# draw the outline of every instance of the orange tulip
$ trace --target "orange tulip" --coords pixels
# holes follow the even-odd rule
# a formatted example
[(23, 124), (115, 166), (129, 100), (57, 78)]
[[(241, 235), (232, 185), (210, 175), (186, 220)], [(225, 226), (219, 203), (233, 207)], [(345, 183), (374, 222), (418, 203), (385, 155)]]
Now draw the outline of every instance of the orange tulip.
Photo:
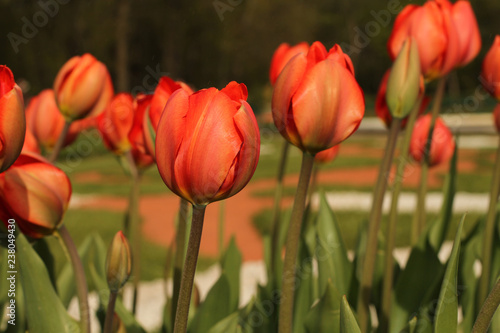
[[(36, 96), (31, 99), (26, 109), (26, 118), (27, 126), (33, 134), (38, 143), (43, 147), (49, 151), (51, 151), (55, 145), (62, 131), (65, 124), (64, 118), (59, 111), (55, 99), (54, 93), (52, 89), (45, 89)], [(71, 144), (77, 137), (81, 129), (79, 125), (79, 121), (75, 121), (71, 125), (65, 141), (63, 147)]]
[(62, 223), (62, 218), (68, 206), (71, 194), (71, 183), (65, 173), (40, 156), (32, 153), (22, 153), (10, 169), (0, 175), (0, 218), (6, 223), (8, 218), (14, 218), (23, 233), (33, 238), (40, 238), (47, 235), (51, 235)]
[(169, 99), (159, 123), (156, 140), (156, 159), (159, 172), (166, 185), (175, 193), (195, 205), (205, 205), (211, 202), (227, 198), (239, 192), (249, 181), (257, 166), (260, 149), (260, 134), (254, 114), (246, 100), (248, 95), (246, 86), (233, 81), (220, 91), (215, 88), (201, 90), (191, 95), (183, 89), (178, 89)]
[(471, 5), (469, 1), (460, 0), (453, 5), (452, 12), (452, 18), (458, 33), (459, 45), (459, 52), (460, 56), (459, 61), (459, 66), (464, 66), (474, 59), (481, 49), (481, 38), (477, 21)]
[(145, 146), (148, 153), (154, 158), (155, 156), (155, 149), (154, 145), (156, 133), (159, 121), (169, 97), (178, 89), (183, 89), (190, 94), (194, 92), (192, 90), (186, 83), (179, 81), (175, 82), (170, 78), (165, 76), (161, 78), (152, 98), (150, 107), (147, 113), (147, 117), (143, 124), (144, 128), (143, 132), (144, 134)]
[(320, 164), (324, 164), (332, 162), (337, 156), (339, 151), (340, 145), (337, 145), (325, 150), (324, 150), (320, 152), (315, 155), (315, 162)]
[(493, 44), (487, 53), (483, 61), (482, 68), (481, 80), (483, 85), (488, 92), (495, 98), (500, 102), (500, 37), (498, 34), (494, 40)]
[(288, 62), (292, 58), (296, 55), (301, 53), (307, 54), (309, 47), (308, 43), (302, 42), (294, 46), (291, 46), (287, 43), (281, 43), (274, 53), (272, 58), (271, 63), (269, 74), (271, 85), (274, 85), (276, 80), (284, 67)]
[[(429, 165), (430, 167), (445, 163), (450, 160), (454, 152), (455, 144), (451, 131), (440, 118), (437, 117), (433, 133), (429, 157)], [(410, 143), (410, 153), (414, 160), (420, 163), (423, 163), (424, 154), (428, 138), (429, 130), (432, 115), (428, 114), (417, 119), (412, 135)]]
[(115, 96), (107, 108), (99, 116), (97, 120), (98, 129), (103, 139), (105, 146), (115, 154), (120, 155), (130, 150), (131, 146), (128, 137), (129, 132), (132, 127), (134, 117), (133, 100), (132, 96), (127, 93), (120, 93)]
[[(412, 36), (417, 41), (422, 73), (427, 80), (431, 80), (444, 75), (460, 64), (463, 59), (468, 59), (468, 56), (462, 56), (468, 52), (462, 52), (461, 39), (455, 25), (452, 12), (453, 8), (452, 4), (447, 0), (439, 0), (433, 1), (431, 0), (426, 2), (423, 6), (411, 5), (407, 5), (398, 15), (395, 21), (394, 26), (388, 42), (388, 51), (393, 60), (399, 53), (404, 41), (408, 36)], [(463, 12), (459, 6), (457, 17)]]
[(60, 70), (57, 75), (54, 84), (54, 89), (57, 103), (62, 114), (67, 120), (71, 121), (83, 118), (90, 114), (95, 116), (102, 112), (113, 97), (114, 93), (112, 82), (106, 66), (90, 54), (85, 54), (82, 56), (76, 56), (67, 61)]
[(13, 164), (21, 152), (25, 136), (26, 126), (23, 95), (19, 86), (15, 83), (13, 74), (7, 66), (0, 65), (0, 70), (0, 172), (3, 172)]
[(132, 154), (137, 167), (143, 169), (153, 164), (155, 159), (146, 151), (145, 142), (144, 127), (143, 123), (147, 115), (146, 113), (149, 109), (152, 98), (152, 95), (139, 94), (135, 99), (133, 104), (134, 108), (134, 116), (133, 123), (128, 135), (128, 139), (132, 148)]
[(321, 43), (315, 42), (306, 54), (299, 54), (289, 61), (276, 81), (272, 102), (272, 108), (274, 123), (284, 138), (302, 150), (315, 154), (338, 144), (350, 136), (358, 127), (363, 117), (365, 107), (363, 93), (353, 75), (353, 67), (349, 57), (343, 53), (339, 46), (334, 46), (328, 53)]

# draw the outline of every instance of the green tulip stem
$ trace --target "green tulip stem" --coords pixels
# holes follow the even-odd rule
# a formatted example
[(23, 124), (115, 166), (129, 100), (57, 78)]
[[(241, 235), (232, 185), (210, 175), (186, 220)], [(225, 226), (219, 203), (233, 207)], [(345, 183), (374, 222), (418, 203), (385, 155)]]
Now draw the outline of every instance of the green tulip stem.
[(52, 164), (56, 161), (63, 146), (65, 140), (70, 128), (71, 122), (66, 120), (65, 124), (51, 153), (48, 159)]
[(427, 192), (427, 178), (431, 155), (431, 146), (435, 124), (441, 109), (447, 78), (447, 75), (439, 79), (437, 88), (435, 93), (433, 106), (431, 112), (431, 118), (428, 136), (423, 153), (423, 162), (421, 168), (420, 185), (417, 198), (417, 205), (412, 224), (412, 236), (411, 234), (412, 244), (415, 244), (420, 234), (425, 229), (426, 215), (425, 201)]
[(491, 322), (494, 315), (500, 304), (500, 279), (498, 279), (495, 285), (483, 304), (473, 327), (472, 333), (487, 333)]
[(206, 206), (193, 205), (193, 212), (191, 229), (188, 244), (184, 267), (182, 274), (181, 284), (175, 320), (173, 333), (185, 333), (187, 329), (187, 325), (192, 291), (201, 240)]
[(314, 155), (307, 152), (303, 152), (302, 164), (297, 189), (295, 196), (289, 228), (287, 234), (285, 249), (286, 249), (284, 262), (282, 282), (282, 290), (279, 314), (279, 322), (278, 333), (291, 333), (293, 320), (294, 296), (296, 280), (296, 264), (300, 238), (300, 234), (308, 189), (314, 163)]
[(495, 226), (496, 212), (500, 189), (500, 140), (499, 140), (493, 174), (490, 192), (490, 201), (485, 226), (483, 233), (482, 265), (482, 272), (479, 285), (479, 295), (478, 304), (482, 304), (486, 298), (490, 288), (491, 272), (491, 266), (492, 248)]
[(279, 249), (280, 237), (280, 233), (281, 205), (283, 193), (283, 181), (285, 173), (287, 159), (290, 145), (288, 141), (284, 140), (283, 144), (278, 168), (276, 189), (275, 190), (273, 210), (272, 217), (272, 221), (271, 250), (271, 262), (270, 267), (271, 275), (274, 276), (276, 272), (277, 259), (281, 257), (281, 249)]
[(107, 309), (104, 326), (103, 333), (113, 333), (113, 325), (115, 309), (116, 300), (117, 300), (118, 293), (110, 291), (109, 299)]
[(172, 324), (175, 320), (176, 310), (181, 286), (181, 282), (183, 267), (185, 247), (187, 228), (187, 218), (189, 206), (189, 202), (181, 197), (180, 201), (180, 205), (178, 217), (178, 223), (175, 241), (175, 252), (174, 265), (173, 284), (172, 305), (171, 310)]
[(392, 254), (395, 247), (396, 232), (398, 212), (398, 208), (399, 196), (401, 192), (404, 176), (405, 168), (409, 158), (409, 146), (414, 125), (421, 106), (422, 96), (417, 102), (409, 115), (398, 161), (397, 172), (394, 181), (391, 202), (389, 221), (387, 226), (384, 273), (383, 285), (382, 302), (381, 332), (388, 332), (388, 327), (390, 315), (392, 287), (394, 278), (394, 258)]
[(125, 155), (129, 168), (129, 170), (132, 176), (132, 182), (131, 191), (129, 199), (128, 216), (129, 217), (128, 221), (130, 229), (131, 248), (133, 261), (134, 262), (132, 275), (133, 279), (132, 313), (135, 314), (137, 309), (137, 302), (139, 285), (141, 268), (141, 239), (142, 233), (139, 212), (140, 181), (140, 175), (137, 168), (130, 149)]
[(76, 247), (70, 234), (64, 224), (56, 231), (55, 235), (59, 240), (63, 248), (69, 257), (68, 258), (72, 265), (75, 277), (77, 292), (77, 296), (79, 301), (80, 321), (81, 333), (90, 333), (90, 312), (88, 302), (88, 288), (84, 269)]
[(392, 122), (383, 158), (381, 164), (374, 192), (368, 227), (368, 237), (363, 265), (360, 289), (358, 296), (358, 304), (357, 309), (361, 332), (368, 332), (369, 314), (369, 307), (372, 290), (373, 279), (377, 250), (377, 243), (382, 211), (382, 206), (388, 181), (391, 166), (399, 132), (401, 125), (401, 119), (394, 118)]

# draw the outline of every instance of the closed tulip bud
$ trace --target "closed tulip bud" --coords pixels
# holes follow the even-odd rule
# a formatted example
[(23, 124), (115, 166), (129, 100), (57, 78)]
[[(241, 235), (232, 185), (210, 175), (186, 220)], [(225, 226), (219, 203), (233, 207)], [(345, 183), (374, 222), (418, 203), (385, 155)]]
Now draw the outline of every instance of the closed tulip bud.
[(71, 121), (84, 118), (89, 115), (95, 116), (101, 113), (112, 99), (114, 92), (110, 76), (106, 66), (90, 54), (85, 54), (82, 56), (76, 56), (67, 61), (60, 70), (57, 75), (54, 84), (54, 90), (57, 103), (60, 111), (66, 120)]
[(421, 92), (421, 84), (424, 80), (421, 78), (420, 65), (418, 54), (418, 49), (415, 40), (410, 37), (404, 43), (402, 48), (391, 69), (387, 84), (386, 99), (388, 107), (391, 113), (392, 117), (402, 119), (406, 117), (411, 111), (416, 103)]
[(464, 66), (474, 59), (481, 49), (481, 38), (476, 18), (470, 3), (469, 1), (459, 0), (453, 5), (452, 12), (452, 17), (458, 34), (459, 46), (459, 66)]
[(144, 128), (145, 144), (146, 149), (153, 158), (155, 157), (155, 141), (158, 124), (164, 109), (169, 98), (176, 90), (181, 89), (185, 90), (189, 94), (193, 93), (192, 89), (186, 84), (180, 81), (175, 82), (171, 78), (164, 76), (160, 80), (152, 98), (149, 109), (147, 112), (148, 115), (143, 124)]
[(494, 123), (498, 132), (500, 133), (500, 104), (497, 104), (495, 108), (493, 113)]
[(99, 116), (97, 120), (98, 129), (103, 139), (105, 146), (117, 155), (121, 155), (130, 150), (131, 146), (128, 136), (132, 127), (134, 116), (133, 99), (131, 95), (127, 93), (121, 93), (116, 95), (106, 109)]
[(315, 155), (315, 162), (320, 164), (324, 164), (332, 162), (337, 156), (339, 151), (340, 145), (336, 145), (326, 150), (324, 150), (320, 152)]
[(274, 85), (279, 75), (284, 67), (291, 58), (300, 53), (307, 54), (309, 47), (308, 43), (302, 42), (294, 46), (291, 46), (287, 43), (281, 43), (274, 53), (272, 58), (271, 63), (269, 74), (271, 85)]
[(334, 46), (328, 53), (322, 43), (314, 42), (307, 54), (299, 54), (290, 60), (281, 73), (276, 82), (272, 100), (273, 119), (277, 128), (285, 139), (302, 150), (313, 154), (334, 146), (346, 139), (358, 128), (363, 117), (365, 108), (363, 92), (354, 78), (352, 64), (349, 57), (343, 53), (339, 46)]
[(23, 233), (32, 238), (40, 238), (52, 234), (62, 224), (62, 218), (68, 206), (71, 195), (71, 182), (64, 172), (51, 164), (41, 156), (31, 153), (22, 153), (10, 169), (0, 175), (0, 219), (6, 222), (10, 218), (14, 218)]
[[(55, 100), (54, 91), (51, 89), (46, 89), (31, 99), (26, 109), (26, 118), (27, 126), (33, 134), (38, 143), (45, 149), (49, 151), (52, 151), (65, 125), (65, 120), (59, 111)], [(63, 147), (71, 144), (77, 137), (81, 129), (79, 122), (81, 121), (74, 121), (71, 125), (63, 145)]]
[(152, 95), (139, 94), (134, 100), (133, 106), (134, 108), (134, 116), (133, 123), (128, 135), (128, 139), (132, 147), (132, 155), (137, 167), (140, 169), (144, 169), (155, 163), (152, 156), (148, 154), (145, 145), (144, 124), (143, 124), (151, 103)]
[(460, 64), (462, 57), (460, 50), (460, 39), (454, 22), (452, 16), (452, 4), (447, 0), (438, 0), (434, 1), (426, 1), (423, 6), (412, 5), (408, 5), (397, 15), (388, 43), (388, 48), (391, 58), (395, 59), (399, 53), (406, 38), (410, 36), (414, 38), (418, 45), (419, 56), (421, 67), (421, 71), (427, 81), (429, 81), (447, 74), (454, 68)]
[(232, 82), (220, 91), (215, 88), (201, 90), (191, 95), (183, 89), (179, 89), (172, 94), (168, 101), (159, 123), (156, 139), (156, 159), (159, 172), (166, 185), (175, 193), (195, 205), (203, 205), (230, 197), (238, 192), (248, 183), (257, 166), (260, 149), (260, 134), (254, 114), (246, 100), (248, 95), (246, 85)]
[[(435, 124), (430, 148), (429, 161), (429, 166), (432, 167), (449, 161), (453, 155), (455, 144), (452, 134), (449, 129), (440, 118), (437, 118)], [(413, 131), (410, 143), (410, 154), (414, 160), (420, 163), (424, 162), (425, 151), (429, 133), (431, 119), (431, 115), (427, 113), (427, 115), (419, 117), (416, 122)]]
[(25, 136), (26, 126), (23, 95), (21, 90), (14, 80), (14, 77), (9, 67), (1, 65), (0, 68), (0, 172), (3, 172), (13, 164), (21, 152), (23, 145)]
[(130, 277), (132, 266), (132, 257), (128, 241), (121, 231), (116, 233), (108, 250), (106, 260), (106, 275), (108, 286), (111, 292), (117, 293), (124, 285)]
[(495, 98), (500, 102), (500, 37), (498, 34), (494, 40), (493, 44), (487, 53), (483, 61), (482, 68), (481, 81), (485, 89)]

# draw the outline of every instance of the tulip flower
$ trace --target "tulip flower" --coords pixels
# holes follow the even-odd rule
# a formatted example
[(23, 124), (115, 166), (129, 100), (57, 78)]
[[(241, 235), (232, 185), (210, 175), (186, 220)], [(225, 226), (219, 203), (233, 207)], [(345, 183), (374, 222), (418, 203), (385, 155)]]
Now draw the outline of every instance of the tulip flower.
[[(449, 161), (453, 155), (455, 144), (451, 131), (439, 117), (436, 121), (432, 138), (429, 157), (429, 166), (432, 167)], [(428, 114), (417, 119), (412, 135), (410, 145), (410, 153), (413, 159), (419, 163), (423, 163), (424, 154), (426, 147), (428, 138), (431, 119), (431, 115)]]
[(134, 116), (133, 99), (131, 95), (127, 93), (120, 93), (115, 96), (104, 112), (100, 114), (97, 121), (98, 129), (103, 138), (105, 146), (117, 155), (121, 155), (131, 149), (131, 145), (128, 138), (129, 131), (132, 127)]
[(110, 76), (105, 65), (89, 54), (85, 54), (82, 56), (76, 56), (67, 61), (60, 70), (55, 78), (54, 89), (56, 100), (61, 113), (67, 121), (72, 121), (77, 119), (81, 119), (91, 114), (95, 116), (101, 113), (112, 99), (114, 92)]
[(459, 66), (464, 66), (474, 59), (481, 49), (481, 38), (476, 18), (470, 3), (469, 1), (459, 0), (453, 5), (452, 12), (452, 19), (455, 25), (458, 34), (459, 44)]
[(136, 164), (139, 169), (144, 169), (154, 163), (153, 157), (147, 152), (144, 131), (144, 121), (147, 116), (147, 112), (149, 109), (153, 95), (149, 95), (139, 94), (134, 100), (133, 106), (134, 110), (134, 115), (132, 127), (128, 134), (128, 139), (131, 145), (133, 158)]
[(320, 152), (315, 155), (315, 161), (316, 163), (325, 164), (330, 162), (334, 160), (337, 156), (339, 151), (340, 145), (336, 145), (326, 150), (324, 150)]
[(0, 175), (0, 219), (6, 222), (8, 218), (14, 218), (24, 234), (33, 238), (40, 238), (51, 234), (58, 229), (62, 222), (62, 218), (68, 206), (71, 194), (71, 183), (65, 173), (40, 156), (32, 153), (23, 153), (9, 169)]
[(452, 4), (447, 0), (437, 0), (435, 1), (427, 1), (423, 6), (411, 5), (407, 5), (398, 15), (395, 21), (393, 29), (388, 42), (388, 50), (391, 58), (394, 60), (399, 53), (404, 41), (408, 36), (412, 36), (417, 41), (422, 74), (429, 81), (449, 73), (452, 69), (461, 64), (462, 58), (460, 38), (452, 16)]
[(41, 152), (37, 141), (33, 134), (29, 128), (26, 128), (25, 138), (24, 140), (24, 144), (22, 148), (22, 153), (31, 152), (33, 153), (40, 154)]
[(487, 53), (483, 61), (482, 68), (481, 81), (485, 89), (495, 98), (500, 102), (500, 37), (498, 34), (494, 40), (493, 44)]
[(365, 107), (363, 93), (353, 75), (353, 67), (349, 57), (343, 53), (339, 46), (334, 46), (328, 53), (322, 43), (314, 42), (307, 54), (298, 54), (286, 65), (276, 82), (272, 100), (272, 108), (274, 123), (285, 139), (302, 150), (314, 154), (320, 151), (335, 146), (350, 136), (358, 127), (363, 117)]
[(256, 169), (260, 148), (260, 136), (256, 120), (252, 110), (246, 100), (248, 95), (246, 86), (233, 81), (220, 91), (214, 88), (205, 89), (191, 95), (183, 89), (178, 89), (169, 99), (159, 123), (156, 140), (156, 158), (159, 172), (166, 185), (175, 193), (195, 205), (205, 205), (211, 202), (227, 198), (239, 192), (248, 182)]
[(0, 68), (0, 172), (3, 172), (13, 164), (21, 152), (25, 136), (26, 126), (23, 95), (21, 90), (14, 80), (14, 77), (9, 67), (1, 65)]
[[(34, 137), (39, 144), (48, 151), (52, 151), (65, 125), (65, 121), (58, 108), (55, 100), (54, 91), (51, 89), (45, 89), (36, 96), (31, 99), (26, 109), (26, 118), (27, 126), (33, 134)], [(62, 147), (72, 144), (81, 130), (80, 121), (74, 121), (71, 125)]]
[(155, 149), (154, 145), (156, 133), (159, 121), (169, 97), (178, 89), (182, 89), (190, 94), (194, 93), (188, 85), (183, 82), (179, 81), (176, 82), (168, 77), (164, 76), (160, 80), (158, 85), (155, 90), (149, 110), (147, 112), (147, 117), (143, 124), (144, 128), (143, 133), (144, 133), (145, 145), (147, 151), (154, 159), (155, 155)]
[(292, 58), (296, 55), (300, 53), (307, 54), (309, 47), (308, 43), (302, 42), (294, 46), (291, 46), (287, 43), (281, 43), (274, 53), (272, 58), (271, 63), (269, 74), (271, 85), (274, 85), (279, 75), (284, 67), (288, 62)]
[(106, 260), (106, 274), (108, 286), (112, 292), (118, 292), (126, 282), (130, 276), (132, 267), (132, 258), (130, 248), (128, 241), (121, 231), (116, 233), (108, 250)]

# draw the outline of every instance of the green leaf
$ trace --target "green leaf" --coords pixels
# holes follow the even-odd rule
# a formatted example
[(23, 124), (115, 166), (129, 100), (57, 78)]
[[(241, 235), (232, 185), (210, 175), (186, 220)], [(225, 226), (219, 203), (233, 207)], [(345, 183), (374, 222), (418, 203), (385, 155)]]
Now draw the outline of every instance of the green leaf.
[(334, 330), (331, 328), (339, 327), (340, 323), (340, 311), (341, 295), (331, 281), (327, 281), (327, 287), (324, 294), (316, 305), (309, 312), (304, 322), (306, 329), (308, 333), (329, 333)]
[(298, 259), (296, 273), (296, 286), (294, 306), (293, 327), (293, 333), (305, 333), (304, 320), (309, 312), (314, 301), (314, 286), (315, 282), (313, 274), (313, 268), (312, 261), (313, 257), (310, 253), (305, 241), (304, 237), (301, 237), (300, 242)]
[(457, 282), (459, 255), (461, 239), (461, 235), (465, 218), (465, 213), (460, 222), (456, 235), (453, 247), (446, 269), (440, 293), (435, 320), (434, 329), (435, 332), (446, 333), (448, 332), (453, 333), (457, 332), (458, 301), (457, 286)]
[(361, 333), (359, 326), (345, 295), (341, 299), (340, 316), (340, 333)]
[(349, 260), (347, 254), (347, 250), (342, 238), (338, 224), (334, 215), (330, 208), (323, 192), (320, 196), (320, 205), (316, 223), (317, 239), (318, 249), (315, 254), (318, 262), (318, 291), (321, 296), (324, 292), (330, 278), (338, 291), (342, 294), (348, 294), (352, 277), (353, 265)]
[(233, 312), (230, 305), (231, 299), (231, 287), (227, 275), (223, 272), (220, 277), (208, 293), (205, 299), (196, 312), (190, 324), (189, 325), (188, 332), (197, 333), (203, 333), (207, 332), (216, 324), (221, 320), (229, 315)]
[(48, 333), (46, 332), (70, 333), (79, 332), (79, 326), (68, 314), (53, 288), (47, 271), (42, 261), (32, 247), (28, 242), (23, 234), (19, 233), (16, 235), (17, 255), (16, 262), (19, 272), (18, 277), (23, 289), (24, 297), (26, 308), (26, 315), (29, 326), (30, 333)]
[(441, 247), (446, 235), (452, 216), (452, 211), (456, 188), (457, 153), (458, 149), (456, 144), (453, 156), (450, 162), (449, 171), (446, 177), (443, 190), (443, 203), (439, 218), (431, 225), (429, 233), (429, 242), (437, 253)]
[(230, 288), (230, 306), (231, 312), (237, 310), (239, 303), (240, 281), (240, 273), (242, 260), (242, 256), (236, 244), (235, 238), (233, 236), (230, 241), (228, 246), (221, 261), (221, 267), (222, 271), (228, 279), (229, 284)]

